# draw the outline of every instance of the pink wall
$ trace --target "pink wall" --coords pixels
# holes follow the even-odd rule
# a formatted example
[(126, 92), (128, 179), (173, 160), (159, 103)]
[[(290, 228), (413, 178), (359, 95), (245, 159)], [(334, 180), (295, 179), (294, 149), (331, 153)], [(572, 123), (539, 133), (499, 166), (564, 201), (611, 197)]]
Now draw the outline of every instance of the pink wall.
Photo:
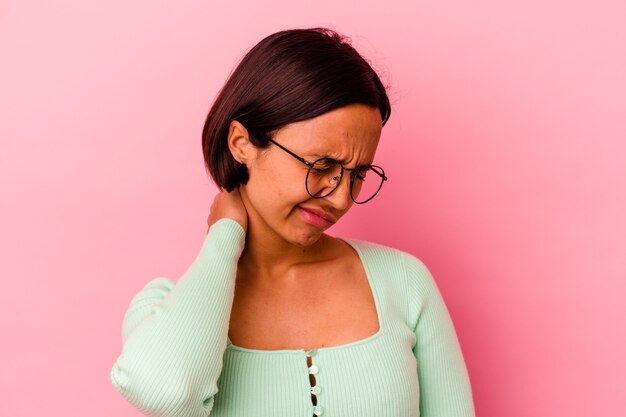
[(546, 0), (355, 3), (319, 0), (308, 5), (268, 0), (262, 2), (142, 1), (9, 1), (0, 4), (0, 231), (0, 266), (4, 288), (0, 311), (0, 393), (0, 416), (139, 416), (109, 384), (109, 371), (121, 348), (121, 320), (132, 295), (154, 276), (177, 278), (194, 258), (205, 233), (208, 208), (216, 190), (205, 175), (200, 152), (200, 129), (212, 100), (244, 51), (268, 34), (287, 27), (328, 26), (346, 34), (391, 84), (393, 115), (384, 130), (376, 160), (387, 169), (390, 180), (371, 205), (357, 206), (329, 233), (371, 240), (403, 249), (421, 258), (433, 272), (453, 316), (473, 385), (477, 412), (481, 417), (626, 415), (625, 377), (626, 307), (626, 184), (626, 3), (619, 1)]

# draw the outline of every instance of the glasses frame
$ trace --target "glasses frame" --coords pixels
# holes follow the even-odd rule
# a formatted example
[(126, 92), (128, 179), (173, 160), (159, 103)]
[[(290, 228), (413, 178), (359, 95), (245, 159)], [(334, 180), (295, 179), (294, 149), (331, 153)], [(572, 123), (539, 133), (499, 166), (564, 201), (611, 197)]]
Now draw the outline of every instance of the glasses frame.
[[(352, 171), (350, 174), (350, 196), (353, 202), (357, 204), (362, 204), (366, 203), (375, 197), (381, 189), (384, 182), (388, 180), (388, 178), (384, 173), (384, 169), (377, 165), (364, 165), (371, 168), (376, 168), (380, 170), (380, 173), (373, 169), (371, 170), (381, 177), (382, 179), (376, 192), (368, 199), (362, 202), (357, 202), (353, 196), (353, 187), (354, 179), (356, 174), (355, 171), (363, 166), (352, 168), (346, 168), (341, 162), (329, 157), (321, 157), (312, 162), (308, 162), (302, 157), (270, 138), (269, 141), (273, 143), (286, 152), (301, 162), (309, 167), (305, 181), (305, 187), (308, 193), (311, 197), (319, 199), (324, 198), (333, 193), (339, 186), (343, 178), (344, 170)], [(308, 177), (314, 164), (321, 160), (330, 160), (338, 163), (341, 167), (341, 171), (339, 179), (334, 189), (327, 194), (320, 197), (312, 195), (308, 188)]]

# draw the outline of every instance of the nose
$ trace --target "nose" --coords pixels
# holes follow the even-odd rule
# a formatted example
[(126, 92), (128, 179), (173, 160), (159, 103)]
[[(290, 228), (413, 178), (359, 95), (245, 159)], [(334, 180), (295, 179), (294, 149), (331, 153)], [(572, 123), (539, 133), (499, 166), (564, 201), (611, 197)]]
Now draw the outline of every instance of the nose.
[(351, 191), (350, 186), (351, 171), (344, 171), (341, 181), (337, 186), (330, 194), (325, 197), (326, 200), (331, 203), (334, 208), (338, 211), (345, 212), (353, 203), (350, 195)]

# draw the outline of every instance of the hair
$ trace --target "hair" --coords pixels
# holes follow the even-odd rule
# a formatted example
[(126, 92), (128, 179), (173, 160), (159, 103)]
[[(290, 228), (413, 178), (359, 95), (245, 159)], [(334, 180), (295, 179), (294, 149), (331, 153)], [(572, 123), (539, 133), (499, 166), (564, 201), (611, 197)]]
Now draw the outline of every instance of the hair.
[(287, 124), (316, 117), (332, 110), (354, 103), (364, 104), (380, 109), (383, 127), (391, 115), (391, 107), (385, 88), (377, 74), (366, 60), (351, 45), (349, 39), (328, 28), (316, 27), (305, 29), (292, 29), (280, 31), (265, 37), (245, 54), (220, 91), (206, 118), (202, 133), (202, 145), (205, 167), (217, 186), (230, 192), (240, 184), (247, 184), (249, 177), (247, 167), (233, 158), (228, 145), (229, 123), (234, 119), (245, 126), (251, 143), (259, 148), (266, 148), (274, 133)]

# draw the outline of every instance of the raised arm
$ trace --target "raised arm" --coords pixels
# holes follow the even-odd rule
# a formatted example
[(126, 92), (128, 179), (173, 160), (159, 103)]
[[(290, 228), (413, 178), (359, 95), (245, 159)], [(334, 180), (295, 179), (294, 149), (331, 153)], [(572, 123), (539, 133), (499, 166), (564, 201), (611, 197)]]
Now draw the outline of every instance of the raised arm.
[(413, 325), (416, 341), (413, 351), (417, 362), (417, 370), (420, 389), (420, 417), (443, 417), (447, 416), (464, 417), (475, 417), (475, 412), (470, 381), (463, 355), (450, 314), (433, 277), (425, 265), (416, 257), (408, 253), (403, 253), (406, 275), (408, 300), (411, 316), (415, 321)]
[(151, 417), (207, 417), (212, 410), (218, 379), (221, 374), (234, 293), (237, 264), (245, 244), (245, 230), (236, 220), (223, 218), (212, 224), (196, 258), (176, 284), (165, 278), (157, 278), (149, 282), (131, 301), (122, 325), (122, 351), (112, 368), (110, 374), (111, 382), (127, 401), (144, 414)]

